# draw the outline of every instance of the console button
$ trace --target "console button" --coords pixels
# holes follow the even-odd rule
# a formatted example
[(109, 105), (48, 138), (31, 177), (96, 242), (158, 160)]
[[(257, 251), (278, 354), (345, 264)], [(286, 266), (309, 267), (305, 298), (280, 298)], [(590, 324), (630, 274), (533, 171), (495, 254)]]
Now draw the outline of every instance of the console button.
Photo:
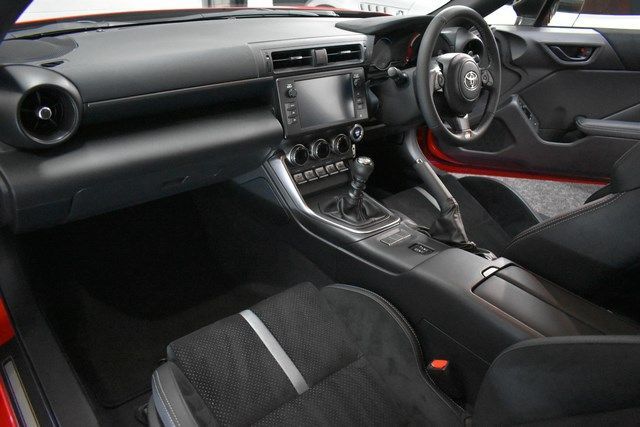
[(316, 175), (320, 178), (324, 178), (324, 177), (328, 176), (328, 174), (324, 167), (319, 167), (315, 169), (315, 171)]
[(348, 168), (345, 164), (344, 161), (339, 161), (341, 162), (337, 162), (335, 165), (338, 171), (341, 172), (348, 170)]
[(364, 129), (361, 125), (357, 124), (350, 129), (349, 134), (350, 137), (352, 141), (357, 142), (361, 141), (363, 139), (364, 133)]
[(389, 246), (393, 246), (411, 236), (411, 233), (408, 232), (404, 230), (401, 230), (387, 237), (380, 240), (380, 242)]
[(298, 184), (301, 184), (306, 182), (306, 180), (302, 173), (296, 173), (298, 174), (294, 174), (293, 177), (294, 181)]
[(313, 170), (309, 170), (304, 172), (304, 177), (309, 181), (317, 180), (318, 178)]
[(410, 249), (419, 254), (424, 255), (434, 252), (434, 250), (422, 244), (417, 243), (410, 246)]
[(335, 165), (331, 164), (328, 165), (327, 164), (325, 168), (327, 172), (331, 175), (335, 174), (339, 172), (336, 167)]

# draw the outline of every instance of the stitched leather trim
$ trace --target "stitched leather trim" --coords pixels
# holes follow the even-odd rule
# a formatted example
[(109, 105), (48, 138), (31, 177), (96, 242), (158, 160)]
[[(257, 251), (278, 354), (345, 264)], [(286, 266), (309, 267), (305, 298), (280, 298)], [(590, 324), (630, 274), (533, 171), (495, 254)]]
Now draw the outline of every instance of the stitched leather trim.
[(613, 195), (608, 195), (581, 208), (558, 216), (530, 228), (517, 235), (505, 249), (506, 251), (526, 238), (552, 228), (562, 223), (579, 217), (588, 213), (594, 212), (599, 209), (612, 204), (622, 197), (626, 193), (620, 193)]

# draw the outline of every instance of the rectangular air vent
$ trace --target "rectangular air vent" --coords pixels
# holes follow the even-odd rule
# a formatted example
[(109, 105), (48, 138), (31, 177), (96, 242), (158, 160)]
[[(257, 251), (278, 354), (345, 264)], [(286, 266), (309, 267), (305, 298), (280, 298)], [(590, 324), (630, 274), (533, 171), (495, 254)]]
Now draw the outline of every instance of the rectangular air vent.
[(352, 44), (348, 45), (343, 45), (326, 47), (327, 55), (329, 64), (333, 64), (342, 62), (361, 61), (363, 57), (363, 49), (362, 45), (358, 44)]
[(278, 51), (271, 52), (271, 57), (274, 71), (295, 68), (309, 67), (313, 65), (313, 54), (312, 49), (294, 49), (296, 50)]
[(272, 71), (276, 72), (289, 70), (337, 65), (343, 63), (355, 63), (362, 62), (364, 58), (364, 49), (362, 44), (354, 44), (326, 46), (302, 49), (296, 49), (281, 51), (275, 51), (271, 52)]

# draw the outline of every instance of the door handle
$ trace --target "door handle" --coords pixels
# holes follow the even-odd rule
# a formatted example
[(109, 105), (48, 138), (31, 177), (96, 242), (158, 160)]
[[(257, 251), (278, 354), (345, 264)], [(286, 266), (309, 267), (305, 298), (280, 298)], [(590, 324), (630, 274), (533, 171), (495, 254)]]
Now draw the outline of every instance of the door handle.
[(591, 46), (575, 46), (563, 45), (565, 46), (557, 45), (550, 45), (549, 47), (552, 52), (560, 59), (567, 62), (583, 62), (589, 60), (592, 56), (595, 50), (595, 48)]

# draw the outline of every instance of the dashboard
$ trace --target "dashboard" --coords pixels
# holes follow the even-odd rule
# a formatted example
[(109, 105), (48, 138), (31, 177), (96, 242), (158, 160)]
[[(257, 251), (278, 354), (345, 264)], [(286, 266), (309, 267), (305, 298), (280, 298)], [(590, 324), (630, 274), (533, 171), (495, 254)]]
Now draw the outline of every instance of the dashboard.
[[(353, 154), (352, 146), (361, 139), (364, 128), (375, 116), (375, 105), (368, 101), (368, 83), (390, 66), (411, 67), (430, 16), (357, 18), (327, 17), (277, 17), (213, 20), (119, 27), (30, 39), (8, 39), (0, 45), (0, 124), (4, 130), (0, 138), (0, 222), (19, 232), (49, 227), (204, 186), (256, 169), (280, 149), (290, 153), (295, 146), (304, 165), (290, 164), (297, 174), (321, 168), (329, 175), (344, 171), (341, 162)], [(472, 30), (452, 28), (441, 35), (440, 50), (473, 51), (482, 56), (482, 44)]]

